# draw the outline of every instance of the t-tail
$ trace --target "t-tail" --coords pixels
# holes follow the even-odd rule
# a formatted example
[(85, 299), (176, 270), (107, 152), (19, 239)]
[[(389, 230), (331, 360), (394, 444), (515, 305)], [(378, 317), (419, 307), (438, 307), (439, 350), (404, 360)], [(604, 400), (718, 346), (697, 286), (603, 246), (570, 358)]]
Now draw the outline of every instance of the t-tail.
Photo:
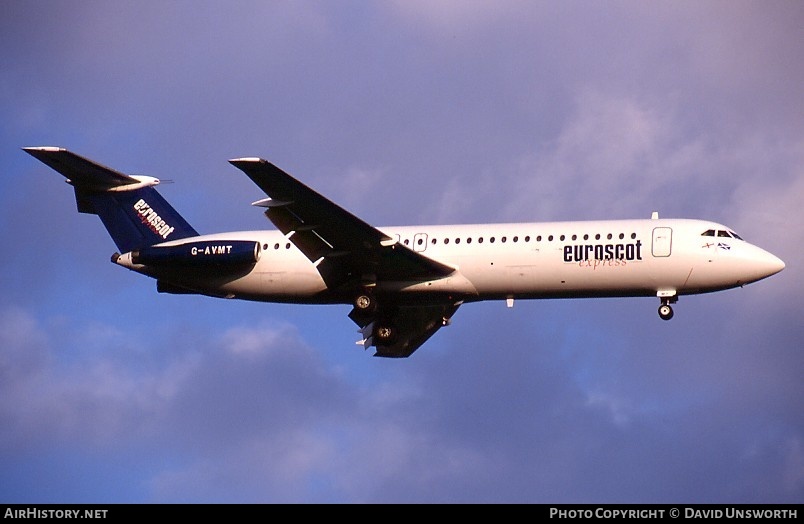
[(137, 175), (127, 175), (94, 162), (62, 148), (54, 147), (29, 147), (22, 149), (66, 177), (68, 183), (74, 187), (78, 212), (98, 215), (120, 251), (124, 253), (167, 241), (199, 236), (195, 229), (153, 188), (160, 183), (159, 178)]

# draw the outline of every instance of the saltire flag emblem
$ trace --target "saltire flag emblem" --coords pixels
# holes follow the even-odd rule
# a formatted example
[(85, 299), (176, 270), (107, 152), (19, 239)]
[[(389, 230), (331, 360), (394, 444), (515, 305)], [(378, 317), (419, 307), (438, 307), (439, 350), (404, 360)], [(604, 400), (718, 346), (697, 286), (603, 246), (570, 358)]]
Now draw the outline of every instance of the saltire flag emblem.
[(730, 250), (730, 246), (728, 244), (722, 243), (718, 243), (718, 247), (725, 250)]

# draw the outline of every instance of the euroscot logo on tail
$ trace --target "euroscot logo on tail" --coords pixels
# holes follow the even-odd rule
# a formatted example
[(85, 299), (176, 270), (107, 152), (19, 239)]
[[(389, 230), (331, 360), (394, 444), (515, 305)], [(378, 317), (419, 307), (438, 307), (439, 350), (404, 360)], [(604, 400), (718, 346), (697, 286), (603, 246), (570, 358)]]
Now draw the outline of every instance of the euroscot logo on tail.
[(141, 199), (134, 205), (134, 209), (138, 214), (143, 224), (147, 226), (151, 231), (165, 239), (174, 231), (174, 227), (167, 224), (153, 209), (153, 208), (142, 199)]

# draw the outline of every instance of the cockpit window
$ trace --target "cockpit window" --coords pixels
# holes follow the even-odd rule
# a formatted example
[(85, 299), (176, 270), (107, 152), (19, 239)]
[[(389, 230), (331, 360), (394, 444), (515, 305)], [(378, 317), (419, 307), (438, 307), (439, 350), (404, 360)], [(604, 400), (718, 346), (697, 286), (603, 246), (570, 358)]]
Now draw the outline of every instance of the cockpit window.
[(705, 236), (727, 238), (734, 238), (739, 240), (743, 240), (741, 237), (732, 231), (728, 230), (720, 230), (710, 229), (706, 231), (700, 236)]

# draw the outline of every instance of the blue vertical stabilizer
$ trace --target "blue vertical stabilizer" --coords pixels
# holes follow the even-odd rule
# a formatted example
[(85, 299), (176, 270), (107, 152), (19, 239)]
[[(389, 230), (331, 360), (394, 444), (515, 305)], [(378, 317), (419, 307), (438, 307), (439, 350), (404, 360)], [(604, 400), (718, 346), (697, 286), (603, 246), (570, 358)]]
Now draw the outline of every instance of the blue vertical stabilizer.
[(168, 241), (197, 236), (197, 232), (153, 187), (159, 184), (159, 179), (146, 176), (127, 175), (96, 163), (62, 148), (52, 147), (31, 147), (24, 150), (67, 178), (68, 183), (74, 186), (77, 206), (80, 212), (98, 215), (120, 251), (125, 252)]

